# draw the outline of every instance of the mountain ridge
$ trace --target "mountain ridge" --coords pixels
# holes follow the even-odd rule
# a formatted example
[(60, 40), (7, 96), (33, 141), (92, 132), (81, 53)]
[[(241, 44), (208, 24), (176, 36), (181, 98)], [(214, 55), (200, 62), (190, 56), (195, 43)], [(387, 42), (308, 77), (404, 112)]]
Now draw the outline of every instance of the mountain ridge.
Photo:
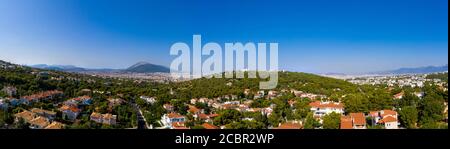
[(405, 67), (392, 70), (376, 72), (373, 73), (384, 74), (416, 74), (431, 73), (448, 71), (448, 64), (444, 64), (446, 65), (438, 66), (431, 66), (413, 67)]
[(107, 68), (97, 69), (85, 68), (72, 65), (52, 65), (44, 64), (28, 65), (29, 67), (43, 69), (55, 70), (59, 71), (74, 72), (126, 72), (145, 73), (166, 72), (170, 72), (170, 69), (166, 67), (159, 65), (148, 63), (150, 62), (141, 61), (127, 68), (123, 69), (113, 69)]

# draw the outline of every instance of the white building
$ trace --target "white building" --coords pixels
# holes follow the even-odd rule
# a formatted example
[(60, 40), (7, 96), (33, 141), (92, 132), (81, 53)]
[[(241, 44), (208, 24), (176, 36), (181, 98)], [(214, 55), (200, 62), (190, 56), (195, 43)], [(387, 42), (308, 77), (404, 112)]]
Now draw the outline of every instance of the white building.
[(161, 119), (161, 121), (165, 128), (169, 128), (173, 129), (174, 127), (173, 125), (176, 123), (184, 123), (186, 120), (185, 116), (180, 115), (176, 113), (170, 113), (168, 114), (164, 114)]
[(390, 110), (382, 110), (380, 111), (374, 111), (370, 112), (369, 116), (371, 117), (372, 121), (372, 125), (375, 125), (380, 124), (384, 125), (385, 129), (398, 129), (400, 124), (398, 121), (398, 114), (396, 111)]
[(311, 108), (312, 113), (313, 112), (315, 117), (321, 117), (327, 114), (329, 114), (333, 112), (340, 114), (344, 113), (344, 107), (343, 103), (327, 101), (326, 102), (316, 101), (309, 104)]
[(140, 98), (150, 104), (152, 104), (156, 103), (156, 98), (155, 97), (141, 96), (140, 97)]

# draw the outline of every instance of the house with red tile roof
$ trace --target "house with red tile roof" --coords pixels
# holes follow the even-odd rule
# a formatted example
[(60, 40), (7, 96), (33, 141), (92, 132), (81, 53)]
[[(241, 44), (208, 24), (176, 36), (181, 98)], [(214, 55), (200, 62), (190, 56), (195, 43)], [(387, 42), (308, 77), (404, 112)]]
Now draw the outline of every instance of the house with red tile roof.
[[(30, 124), (29, 128), (32, 129), (45, 129), (52, 124), (57, 125), (56, 123), (60, 123), (55, 121), (52, 122), (52, 119), (50, 119), (44, 116), (40, 110), (35, 108), (31, 111), (25, 110), (21, 112), (14, 115), (15, 117), (15, 122), (17, 122), (20, 120), (18, 119), (23, 119), (26, 123)], [(55, 126), (51, 126), (52, 128)], [(36, 112), (38, 113), (35, 113)]]
[(38, 116), (34, 113), (27, 110), (25, 110), (21, 112), (14, 115), (15, 117), (16, 122), (20, 120), (18, 119), (23, 119), (24, 121), (28, 123), (29, 122)]
[(312, 102), (308, 105), (311, 107), (311, 111), (314, 113), (314, 117), (321, 117), (327, 114), (333, 113), (334, 112), (340, 114), (344, 113), (344, 104), (339, 102), (325, 101), (316, 101)]
[(220, 116), (217, 114), (207, 114), (202, 113), (198, 114), (198, 119), (203, 121), (206, 122), (212, 122), (215, 117)]
[(83, 105), (91, 105), (93, 101), (91, 97), (89, 96), (85, 96), (87, 95), (79, 97), (74, 98), (70, 99), (77, 103)]
[(60, 108), (59, 109), (62, 113), (62, 117), (72, 121), (75, 120), (80, 113), (81, 111), (78, 107), (71, 105), (64, 105)]
[(303, 125), (299, 122), (287, 122), (279, 124), (279, 126), (273, 129), (303, 129)]
[(220, 128), (212, 124), (208, 123), (203, 123), (201, 126), (206, 129), (220, 129)]
[(163, 108), (170, 112), (173, 112), (174, 108), (174, 106), (170, 104), (165, 104), (164, 103)]
[(46, 117), (47, 119), (52, 120), (56, 118), (56, 114), (57, 114), (56, 112), (42, 109), (34, 108), (30, 110), (32, 111), (30, 112), (32, 112), (40, 116)]
[(395, 94), (393, 98), (396, 99), (402, 99), (404, 95), (404, 91), (401, 92), (396, 94)]
[(94, 112), (90, 115), (90, 119), (95, 122), (104, 124), (109, 125), (115, 125), (117, 120), (117, 115), (113, 115), (109, 113), (103, 114)]
[(168, 114), (164, 114), (161, 119), (161, 123), (163, 124), (163, 127), (173, 129), (174, 127), (173, 123), (174, 124), (184, 123), (186, 121), (186, 117), (177, 113), (172, 113), (174, 112)]
[(347, 116), (341, 116), (340, 123), (340, 128), (343, 129), (366, 129), (366, 121), (364, 113), (351, 113)]
[(352, 120), (354, 130), (355, 129), (366, 129), (366, 121), (364, 113), (350, 113), (350, 116)]
[(49, 125), (50, 123), (48, 119), (44, 117), (39, 116), (34, 119), (30, 121), (29, 120), (30, 126), (28, 126), (32, 129), (43, 129)]
[(341, 116), (340, 121), (340, 129), (353, 129), (353, 124), (351, 116)]
[(189, 108), (187, 112), (192, 114), (195, 115), (200, 114), (201, 113), (201, 109), (199, 109), (196, 107), (192, 105), (189, 105), (188, 108)]
[(63, 129), (65, 125), (59, 122), (57, 122), (53, 121), (50, 125), (47, 126), (43, 129)]
[(50, 91), (41, 92), (27, 96), (22, 96), (20, 99), (26, 102), (22, 102), (25, 104), (29, 104), (34, 102), (38, 102), (40, 101), (53, 99), (64, 94), (62, 93), (64, 92), (56, 90), (52, 90)]
[(102, 114), (102, 123), (108, 125), (114, 125), (116, 124), (117, 116), (118, 115), (113, 115), (109, 113), (105, 113), (107, 114)]
[(390, 110), (382, 110), (378, 111), (371, 111), (369, 114), (370, 119), (371, 117), (372, 125), (376, 125), (379, 124), (384, 125), (385, 129), (398, 129), (398, 127), (400, 124), (398, 121), (398, 114), (396, 111)]

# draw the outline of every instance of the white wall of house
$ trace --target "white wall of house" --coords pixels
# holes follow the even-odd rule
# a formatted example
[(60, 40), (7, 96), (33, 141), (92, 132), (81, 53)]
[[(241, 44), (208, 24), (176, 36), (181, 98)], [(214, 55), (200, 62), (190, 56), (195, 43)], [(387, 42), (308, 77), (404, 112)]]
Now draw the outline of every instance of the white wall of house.
[(385, 129), (398, 129), (398, 122), (386, 122), (385, 125)]

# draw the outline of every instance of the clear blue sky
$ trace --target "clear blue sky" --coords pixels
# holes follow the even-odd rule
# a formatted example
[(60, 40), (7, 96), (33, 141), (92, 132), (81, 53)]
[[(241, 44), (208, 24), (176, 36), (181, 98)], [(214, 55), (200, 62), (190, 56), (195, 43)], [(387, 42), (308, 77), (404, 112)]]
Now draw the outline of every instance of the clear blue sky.
[(151, 1), (119, 0), (0, 0), (0, 59), (22, 64), (66, 64), (92, 68), (125, 68), (139, 61), (145, 61), (168, 66), (174, 57), (169, 55), (169, 48), (173, 43), (181, 41), (191, 43), (193, 34), (201, 34), (204, 43), (212, 41), (221, 43), (230, 42), (279, 42), (279, 68), (295, 71), (352, 73), (394, 69), (401, 67), (411, 67), (448, 64), (448, 0), (343, 0), (339, 1), (331, 0), (290, 1), (282, 0), (265, 1), (259, 0), (157, 0)]

